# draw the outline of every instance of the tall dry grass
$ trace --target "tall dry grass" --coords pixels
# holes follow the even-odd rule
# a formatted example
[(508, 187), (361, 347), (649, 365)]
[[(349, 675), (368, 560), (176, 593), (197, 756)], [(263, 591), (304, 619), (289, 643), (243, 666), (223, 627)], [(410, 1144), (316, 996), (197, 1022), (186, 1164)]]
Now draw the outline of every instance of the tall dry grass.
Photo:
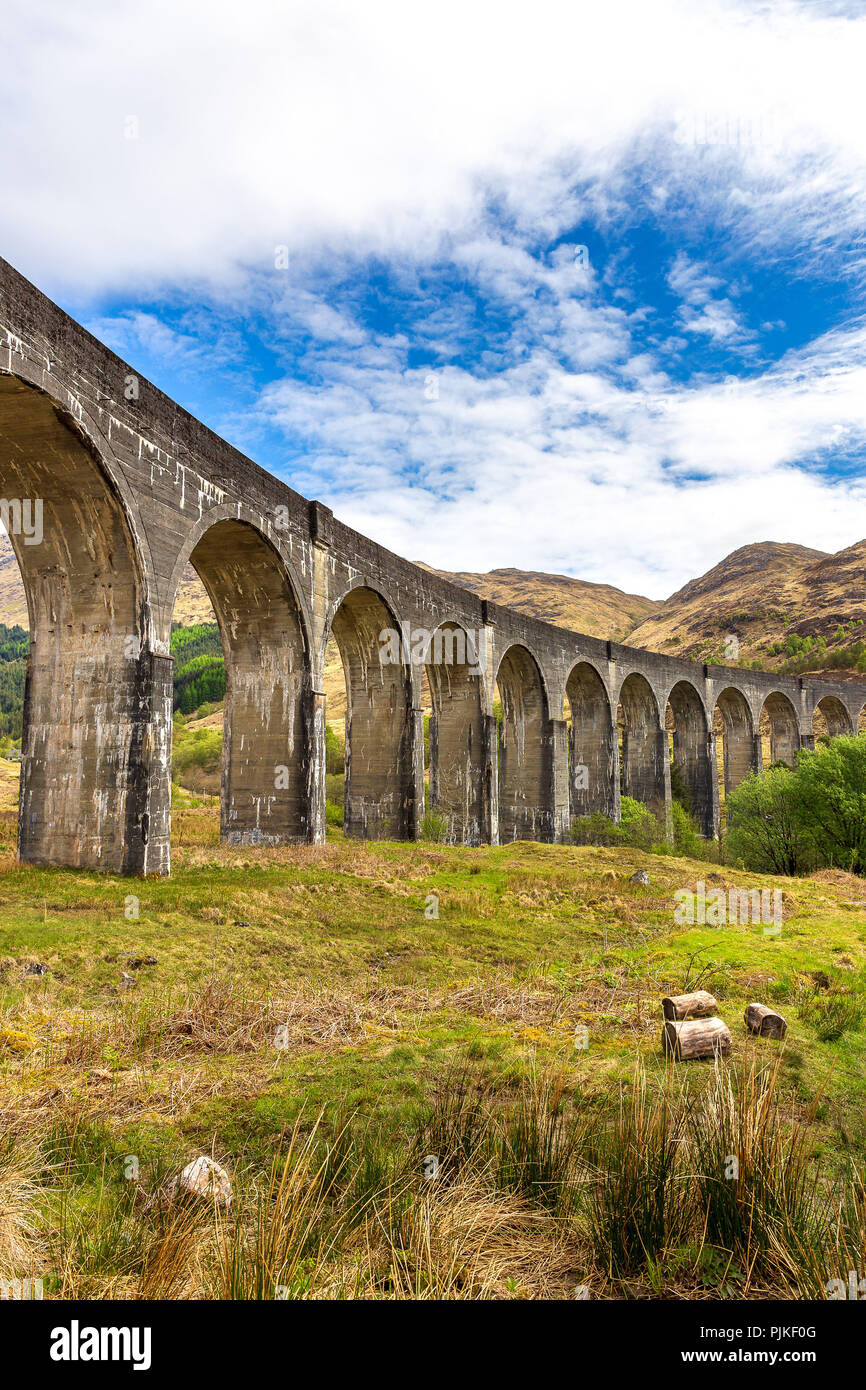
[(10, 1133), (0, 1137), (0, 1279), (7, 1280), (28, 1278), (32, 1276), (35, 1260), (38, 1216), (39, 1175), (43, 1165), (37, 1144)]
[(671, 1067), (652, 1078), (641, 1068), (604, 1103), (583, 1094), (572, 1079), (534, 1073), (519, 1083), (493, 1083), (477, 1063), (464, 1063), (437, 1079), (420, 1111), (387, 1129), (356, 1112), (299, 1119), (267, 1169), (239, 1165), (232, 1174), (234, 1198), (228, 1212), (201, 1198), (178, 1200), (162, 1168), (125, 1183), (105, 1167), (105, 1143), (86, 1115), (67, 1133), (57, 1130), (50, 1194), (20, 1149), (5, 1149), (0, 1162), (0, 1267), (20, 1278), (49, 1195), (56, 1215), (50, 1262), (66, 1297), (273, 1299), (458, 1299), (572, 1297), (579, 1285), (602, 1297), (642, 1292), (664, 1297), (827, 1297), (830, 1279), (866, 1273), (866, 1186), (862, 1169), (834, 1175), (823, 1171), (811, 1150), (812, 1118), (784, 1109), (778, 1098), (779, 1067), (756, 1051), (738, 1067), (719, 1062), (702, 1077)]

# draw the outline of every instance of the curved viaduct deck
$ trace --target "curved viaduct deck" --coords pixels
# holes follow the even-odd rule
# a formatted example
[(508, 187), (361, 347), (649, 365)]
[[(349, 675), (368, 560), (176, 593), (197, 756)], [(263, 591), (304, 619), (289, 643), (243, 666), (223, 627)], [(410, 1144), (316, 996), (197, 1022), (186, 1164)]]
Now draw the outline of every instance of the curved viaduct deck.
[[(702, 666), (575, 634), (483, 600), (401, 559), (338, 521), (324, 505), (304, 499), (216, 436), (118, 359), (10, 267), (0, 260), (0, 486), (27, 595), (31, 633), (22, 752), (19, 852), (24, 861), (146, 873), (168, 872), (172, 674), (169, 642), (175, 595), (185, 564), (192, 562), (214, 602), (226, 657), (227, 689), (222, 780), (222, 834), (231, 841), (321, 840), (325, 822), (323, 664), (329, 636), (339, 644), (348, 686), (346, 833), (414, 838), (424, 806), (423, 673), (432, 699), (430, 791), (460, 841), (479, 843), (516, 838), (561, 839), (573, 816), (601, 810), (617, 816), (621, 790), (661, 809), (671, 805), (671, 748), (706, 834), (720, 823), (714, 720), (723, 732), (725, 785), (730, 788), (761, 761), (760, 720), (769, 721), (771, 756), (790, 761), (798, 747), (810, 744), (818, 703), (830, 734), (856, 729), (866, 701), (866, 683), (801, 680), (718, 666)], [(503, 702), (501, 731), (494, 715), (494, 689)]]

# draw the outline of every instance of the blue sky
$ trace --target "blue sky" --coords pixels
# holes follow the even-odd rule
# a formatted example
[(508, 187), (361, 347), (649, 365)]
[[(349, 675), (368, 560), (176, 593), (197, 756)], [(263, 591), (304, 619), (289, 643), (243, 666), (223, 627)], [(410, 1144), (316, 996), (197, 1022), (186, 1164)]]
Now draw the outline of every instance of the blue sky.
[(862, 97), (866, 23), (859, 6), (701, 4), (451, 4), (418, 11), (389, 1), (230, 5), (92, 3), (84, 14), (40, 0), (10, 22), (8, 80), (2, 95), (0, 252), (176, 400), (276, 474), (397, 552), (449, 569), (529, 568), (568, 573), (661, 598), (741, 544), (770, 539), (835, 550), (866, 536), (866, 324), (863, 298), (866, 123)]

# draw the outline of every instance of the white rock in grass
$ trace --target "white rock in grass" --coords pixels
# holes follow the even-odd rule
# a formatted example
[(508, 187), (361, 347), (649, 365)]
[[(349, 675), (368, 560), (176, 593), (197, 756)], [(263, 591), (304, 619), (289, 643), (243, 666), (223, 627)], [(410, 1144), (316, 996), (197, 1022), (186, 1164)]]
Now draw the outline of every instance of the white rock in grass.
[(630, 882), (642, 885), (643, 886), (649, 886), (650, 882), (650, 878), (647, 872), (643, 870), (639, 870), (630, 877)]
[(231, 1186), (228, 1175), (222, 1167), (207, 1156), (202, 1155), (187, 1165), (175, 1181), (176, 1188), (193, 1195), (212, 1199), (221, 1207), (229, 1208), (232, 1198)]

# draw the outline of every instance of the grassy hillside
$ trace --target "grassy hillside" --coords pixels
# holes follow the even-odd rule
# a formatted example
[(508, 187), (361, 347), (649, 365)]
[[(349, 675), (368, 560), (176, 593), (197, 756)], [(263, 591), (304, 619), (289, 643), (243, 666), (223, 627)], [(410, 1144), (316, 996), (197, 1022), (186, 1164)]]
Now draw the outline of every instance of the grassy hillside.
[(738, 637), (740, 659), (748, 664), (801, 673), (826, 669), (866, 671), (866, 590), (863, 585), (866, 545), (866, 540), (830, 556), (801, 546), (766, 543), (743, 546), (698, 579), (692, 580), (637, 626), (629, 635), (629, 644), (701, 661), (725, 660), (725, 639), (733, 634)]
[(21, 715), (23, 704), (29, 634), (26, 628), (15, 625), (11, 627), (0, 621), (0, 737), (7, 736), (16, 741), (21, 735)]
[[(6, 1193), (7, 1224), (0, 1226), (0, 1275), (13, 1265), (44, 1278), (46, 1297), (274, 1297), (277, 1284), (298, 1296), (573, 1298), (578, 1287), (595, 1297), (757, 1298), (812, 1293), (836, 1264), (862, 1268), (866, 1231), (854, 1202), (820, 1248), (813, 1194), (829, 1195), (866, 1161), (866, 914), (863, 883), (837, 871), (791, 882), (722, 870), (723, 885), (784, 889), (784, 931), (677, 926), (673, 894), (708, 876), (708, 865), (625, 850), (518, 845), (482, 850), (333, 841), (320, 847), (243, 850), (219, 847), (216, 809), (181, 795), (175, 809), (173, 879), (137, 883), (97, 873), (23, 869), (14, 864), (12, 820), (0, 821), (0, 1194)], [(722, 1065), (665, 1063), (659, 1045), (661, 996), (699, 986), (713, 990), (733, 1038), (733, 1056)], [(212, 1155), (228, 1171), (236, 1197), (228, 1216), (171, 1201), (167, 1180), (198, 1154)], [(749, 1038), (741, 1014), (753, 998), (775, 1003), (790, 1021), (786, 1047)], [(733, 1153), (742, 1156), (739, 1187), (721, 1181), (708, 1193), (691, 1175)], [(820, 1028), (815, 1000), (844, 1003), (842, 1032)], [(747, 1221), (722, 1238), (734, 1190)], [(637, 868), (649, 871), (648, 888), (630, 881)]]
[(436, 571), (421, 563), (426, 569), (485, 598), (529, 614), (538, 619), (592, 636), (623, 641), (628, 633), (661, 606), (657, 601), (624, 592), (610, 585), (593, 583), (571, 577), (511, 569), (498, 569), (485, 573)]

